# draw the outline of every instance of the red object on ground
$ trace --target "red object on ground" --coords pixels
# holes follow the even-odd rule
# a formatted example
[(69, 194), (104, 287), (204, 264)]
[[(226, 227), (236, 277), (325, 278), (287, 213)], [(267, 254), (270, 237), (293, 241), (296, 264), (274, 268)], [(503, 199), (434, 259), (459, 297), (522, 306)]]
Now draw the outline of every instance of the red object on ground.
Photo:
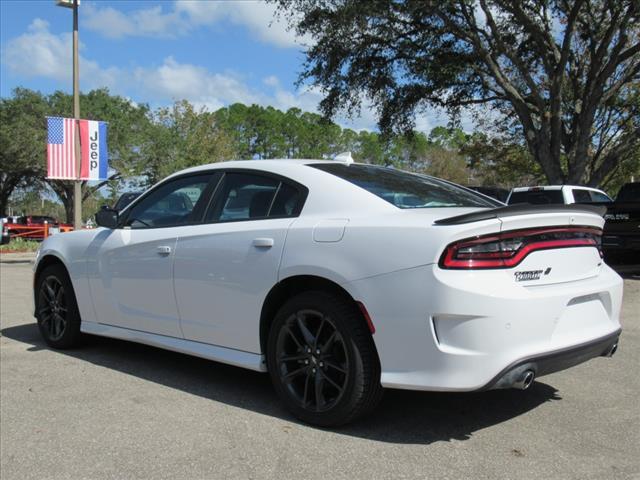
[(2, 233), (7, 234), (12, 238), (22, 238), (30, 240), (43, 240), (51, 234), (72, 231), (74, 227), (70, 224), (62, 223), (57, 222), (55, 218), (43, 216), (25, 216), (19, 218), (17, 222), (6, 223), (2, 225)]

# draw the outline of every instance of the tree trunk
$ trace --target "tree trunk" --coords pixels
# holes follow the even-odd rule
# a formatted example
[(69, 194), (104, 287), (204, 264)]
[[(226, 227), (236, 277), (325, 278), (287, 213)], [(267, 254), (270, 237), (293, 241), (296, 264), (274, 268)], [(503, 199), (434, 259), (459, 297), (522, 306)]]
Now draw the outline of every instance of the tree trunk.
[(66, 216), (65, 223), (74, 223), (73, 198), (74, 187), (72, 182), (66, 181), (53, 180), (47, 182), (57, 195), (64, 207)]
[(9, 199), (11, 195), (20, 182), (22, 177), (18, 175), (11, 175), (7, 174), (0, 183), (0, 214), (5, 217), (7, 209)]
[(538, 132), (534, 141), (527, 142), (528, 147), (536, 162), (541, 166), (549, 184), (563, 184), (565, 181), (565, 175), (561, 168), (560, 163), (559, 152), (554, 155), (551, 149), (549, 139), (545, 137), (542, 133)]
[(70, 198), (66, 198), (62, 199), (63, 205), (65, 210), (66, 222), (66, 223), (73, 224), (74, 222), (74, 210), (73, 199), (72, 197)]
[(0, 215), (5, 217), (7, 213), (8, 201), (10, 194), (11, 193), (4, 190), (3, 190), (1, 191), (0, 192)]

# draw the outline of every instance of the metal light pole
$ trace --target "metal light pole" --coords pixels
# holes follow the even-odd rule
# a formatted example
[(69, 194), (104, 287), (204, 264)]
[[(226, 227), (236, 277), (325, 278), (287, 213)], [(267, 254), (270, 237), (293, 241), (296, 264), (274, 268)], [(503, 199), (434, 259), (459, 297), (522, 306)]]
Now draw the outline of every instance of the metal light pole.
[[(80, 120), (79, 82), (78, 25), (78, 12), (79, 0), (57, 0), (57, 5), (73, 9), (73, 106), (73, 115), (76, 120)], [(77, 179), (74, 182), (74, 229), (78, 229), (82, 228), (82, 180), (79, 181), (81, 165), (80, 135), (78, 121), (75, 124), (75, 146), (76, 168)]]

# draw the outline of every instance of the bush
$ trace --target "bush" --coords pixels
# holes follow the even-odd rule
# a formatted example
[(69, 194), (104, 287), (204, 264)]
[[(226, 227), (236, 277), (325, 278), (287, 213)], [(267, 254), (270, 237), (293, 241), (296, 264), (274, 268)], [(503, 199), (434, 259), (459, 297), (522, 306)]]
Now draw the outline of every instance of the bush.
[(12, 238), (8, 244), (2, 245), (0, 247), (0, 252), (10, 251), (11, 252), (27, 252), (36, 251), (40, 245), (40, 242), (32, 240), (28, 240), (20, 238)]

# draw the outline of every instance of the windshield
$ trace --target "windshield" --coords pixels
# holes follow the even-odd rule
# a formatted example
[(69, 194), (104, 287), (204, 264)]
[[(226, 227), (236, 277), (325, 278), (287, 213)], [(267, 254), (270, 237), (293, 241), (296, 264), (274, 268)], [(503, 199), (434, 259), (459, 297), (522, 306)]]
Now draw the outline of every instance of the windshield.
[(381, 166), (354, 164), (348, 165), (337, 163), (322, 163), (308, 165), (314, 168), (327, 172), (352, 183), (383, 199), (397, 207), (403, 209), (449, 207), (470, 207), (493, 208), (503, 204), (451, 183), (431, 177), (406, 172)]

